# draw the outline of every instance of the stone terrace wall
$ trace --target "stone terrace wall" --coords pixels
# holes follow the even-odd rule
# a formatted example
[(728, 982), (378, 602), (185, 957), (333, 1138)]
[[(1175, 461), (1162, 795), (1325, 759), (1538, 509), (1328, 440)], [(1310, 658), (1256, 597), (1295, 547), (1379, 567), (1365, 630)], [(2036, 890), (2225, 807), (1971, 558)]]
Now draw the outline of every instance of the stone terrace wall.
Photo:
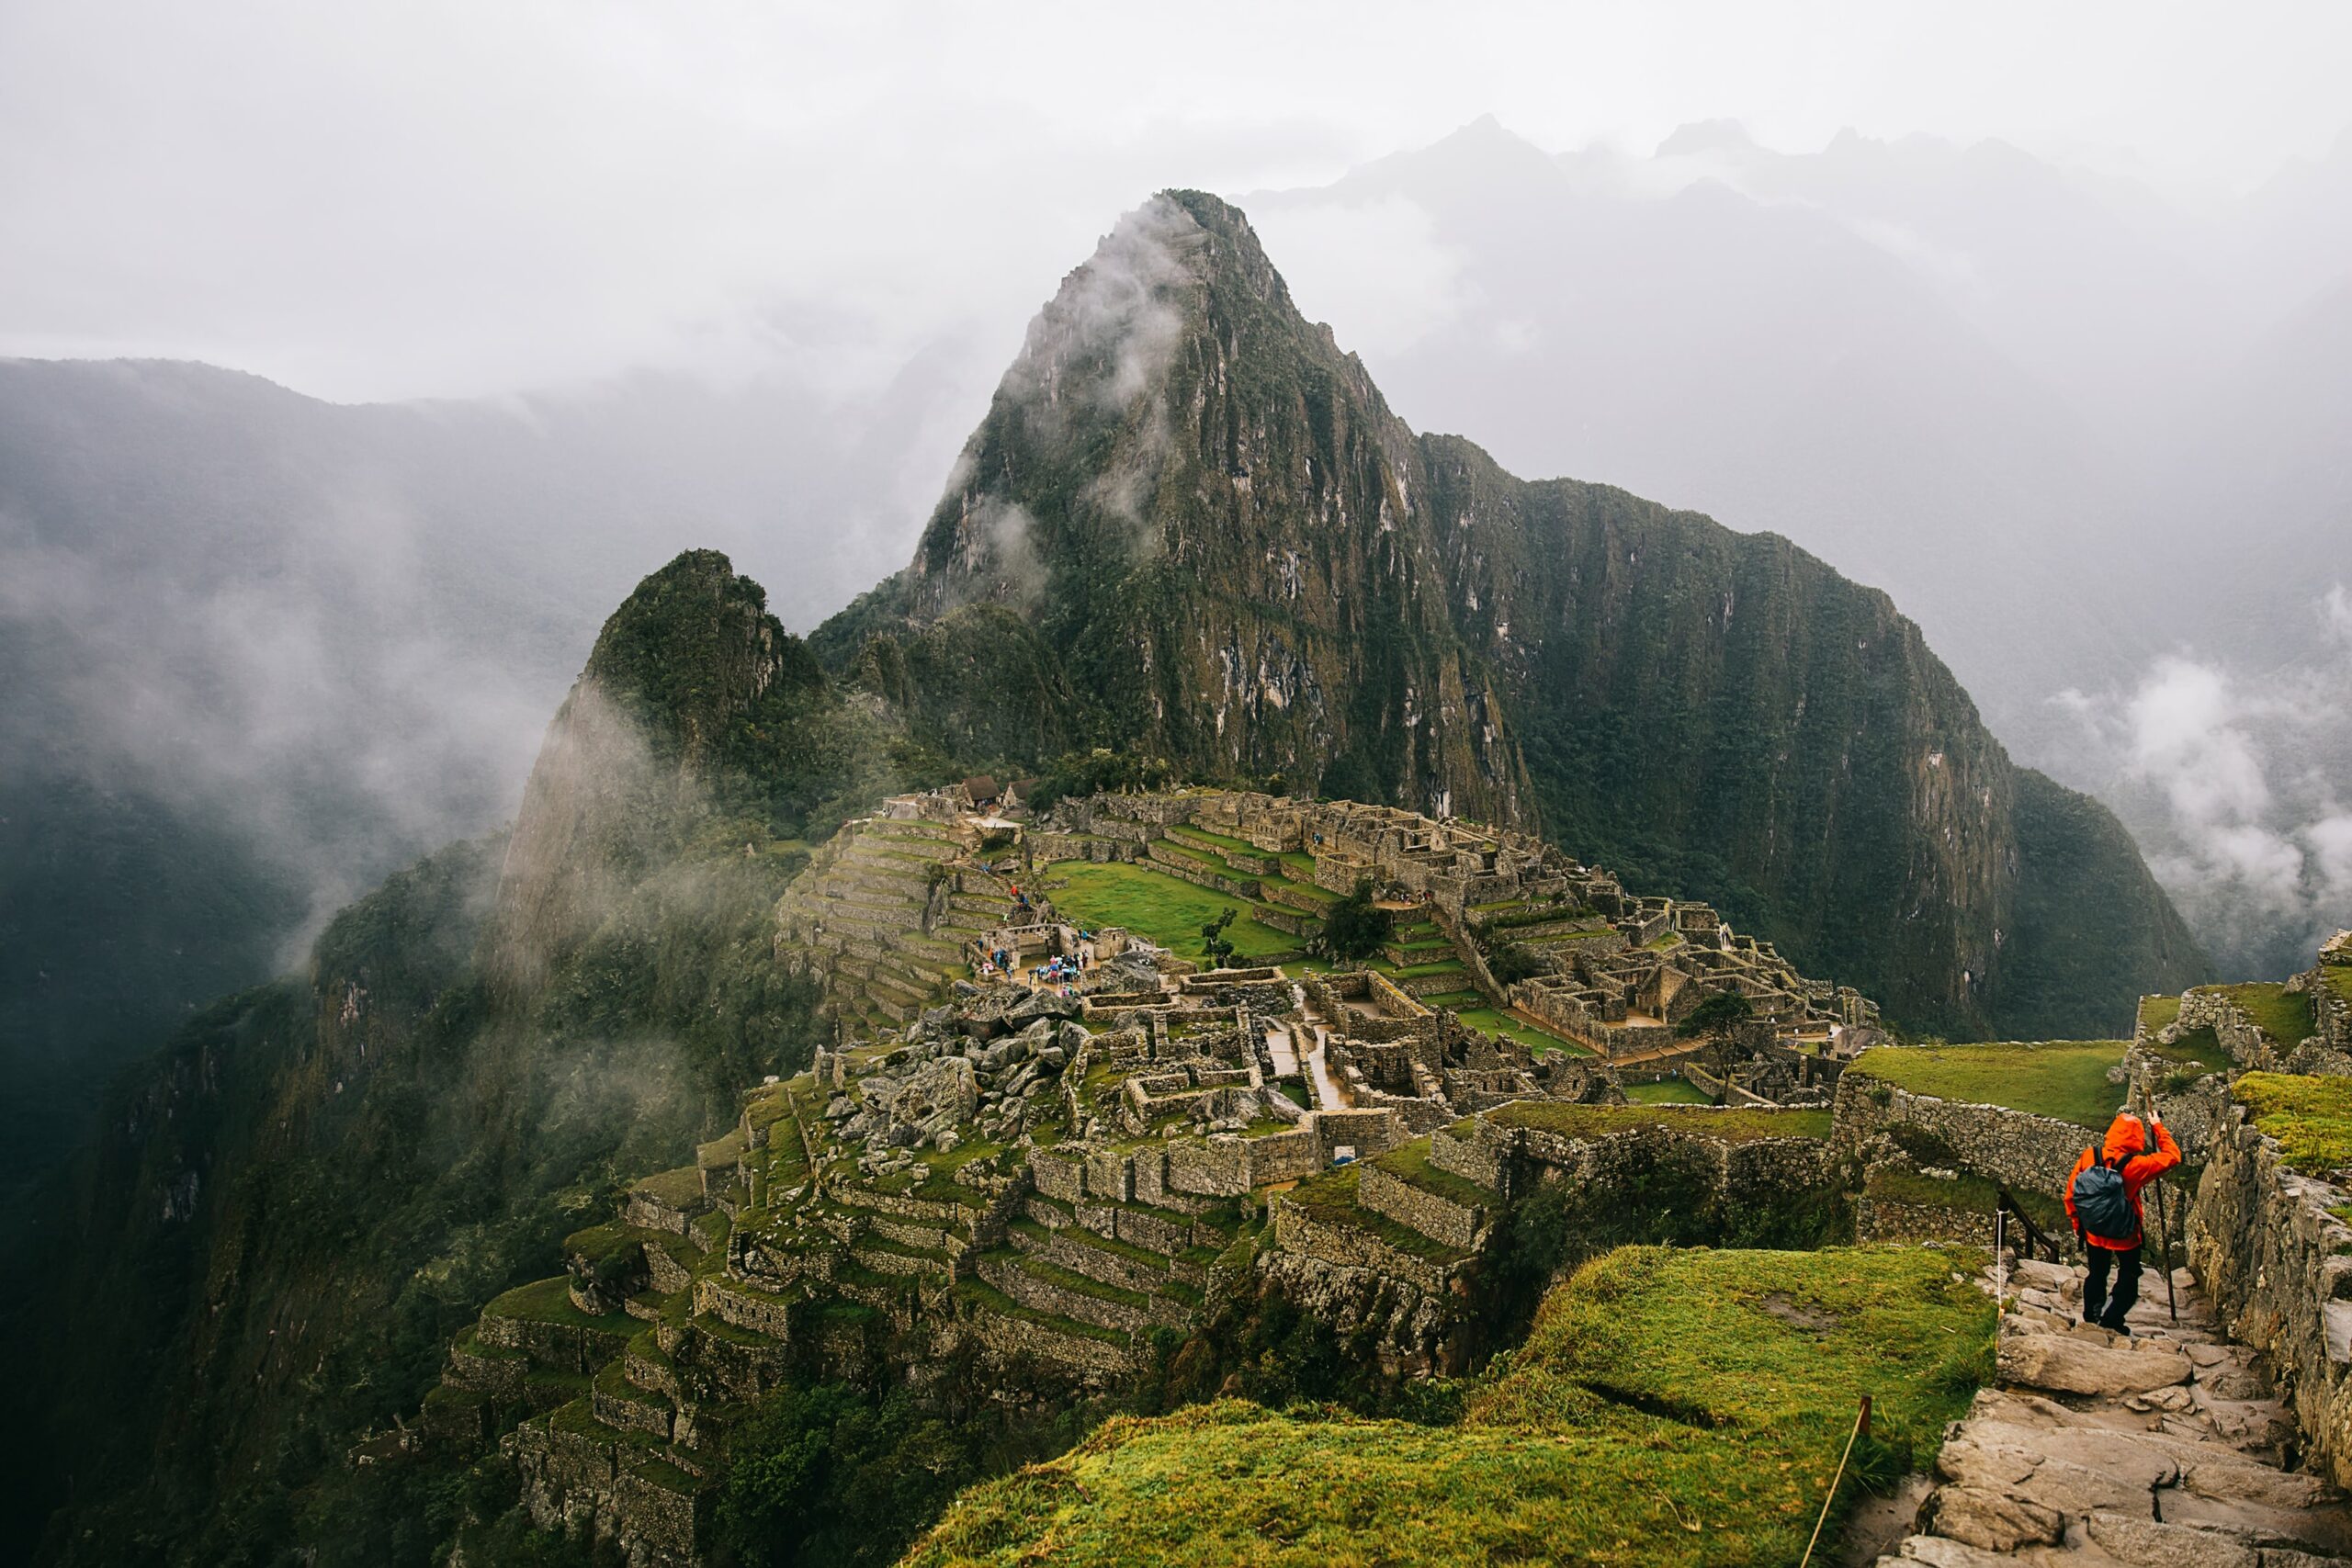
[(2014, 1188), (2056, 1195), (2064, 1192), (2077, 1157), (2098, 1135), (2073, 1123), (2006, 1108), (1919, 1095), (1855, 1072), (1842, 1076), (1833, 1105), (1833, 1143), (1849, 1150), (1878, 1133), (1905, 1122), (1931, 1133), (1951, 1147), (1962, 1169)]
[(2234, 1337), (2267, 1353), (2295, 1415), (2313, 1466), (2340, 1486), (2352, 1486), (2352, 1228), (2329, 1211), (2352, 1199), (2344, 1190), (2292, 1172), (2283, 1162), (2279, 1145), (2252, 1126), (2243, 1107), (2233, 1106), (2214, 1145), (2188, 1222), (2188, 1262)]
[[(2182, 1032), (2209, 1025), (2231, 1057), (2243, 1067), (2278, 1071), (2280, 1049), (2227, 996), (2216, 990), (2193, 989), (2184, 994), (2176, 1025)], [(2300, 1042), (2285, 1042), (2282, 1048), (2290, 1049)]]

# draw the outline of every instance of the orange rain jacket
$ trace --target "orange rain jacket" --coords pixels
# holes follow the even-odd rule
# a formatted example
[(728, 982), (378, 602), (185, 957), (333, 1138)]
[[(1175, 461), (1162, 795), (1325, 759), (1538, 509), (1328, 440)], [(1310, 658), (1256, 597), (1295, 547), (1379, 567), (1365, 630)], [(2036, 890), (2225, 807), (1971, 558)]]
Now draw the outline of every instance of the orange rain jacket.
[[(2154, 1153), (2146, 1153), (2146, 1133), (2139, 1117), (2126, 1111), (2117, 1115), (2106, 1134), (2100, 1158), (2110, 1165), (2122, 1158), (2121, 1174), (2135, 1218), (2144, 1224), (2141, 1192), (2145, 1184), (2181, 1164), (2182, 1152), (2168, 1130), (2159, 1122), (2155, 1126), (2157, 1147)], [(2064, 1192), (2065, 1207), (2078, 1235), (2088, 1244), (2125, 1252), (2140, 1245), (2143, 1237), (2137, 1231), (2129, 1240), (2114, 1240), (2085, 1234), (2075, 1217), (2073, 1192), (2074, 1179), (2093, 1164), (2093, 1151), (2086, 1147), (2070, 1175)]]

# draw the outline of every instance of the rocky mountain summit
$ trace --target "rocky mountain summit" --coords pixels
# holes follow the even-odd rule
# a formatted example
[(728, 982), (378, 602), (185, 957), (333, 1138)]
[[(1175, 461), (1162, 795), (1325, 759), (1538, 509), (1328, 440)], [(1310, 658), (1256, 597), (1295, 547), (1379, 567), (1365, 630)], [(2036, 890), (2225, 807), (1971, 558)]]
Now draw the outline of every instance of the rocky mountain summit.
[[(1892, 603), (1772, 535), (1745, 535), (1598, 484), (1514, 478), (1466, 439), (1413, 433), (1389, 409), (1361, 362), (1303, 317), (1241, 212), (1201, 193), (1169, 192), (1130, 215), (1039, 314), (906, 568), (815, 634), (818, 652), (900, 703), (915, 734), (941, 750), (1024, 772), (1064, 747), (1103, 746), (1167, 759), (1178, 777), (1254, 780), (1546, 831), (1578, 852), (1714, 902), (1810, 964), (1849, 975), (1901, 1017), (1958, 1033), (2080, 1034), (2117, 1027), (2137, 990), (2174, 989), (2200, 976), (2203, 960), (2120, 827), (2099, 806), (2011, 763), (1956, 682)], [(1047, 698), (1025, 722), (1003, 710), (1012, 691)]]

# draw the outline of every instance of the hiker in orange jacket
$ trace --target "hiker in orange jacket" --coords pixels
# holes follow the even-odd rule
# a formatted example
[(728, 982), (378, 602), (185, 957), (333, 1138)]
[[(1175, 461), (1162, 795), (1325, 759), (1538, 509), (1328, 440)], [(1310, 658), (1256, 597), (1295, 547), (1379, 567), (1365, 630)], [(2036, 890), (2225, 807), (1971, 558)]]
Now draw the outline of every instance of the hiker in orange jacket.
[[(2089, 1258), (2083, 1298), (2084, 1320), (2128, 1335), (2125, 1319), (2138, 1295), (2144, 1224), (2141, 1195), (2145, 1186), (2180, 1164), (2183, 1154), (2174, 1137), (2152, 1111), (2150, 1122), (2157, 1143), (2150, 1152), (2147, 1129), (2137, 1116), (2124, 1111), (2114, 1118), (2097, 1154), (2087, 1146), (2076, 1163), (2064, 1194), (2065, 1208)], [(2128, 1204), (2128, 1215), (2118, 1205), (2109, 1216), (2078, 1211), (2076, 1199), (2084, 1176), (2096, 1164), (2110, 1168), (2120, 1178), (2121, 1194)], [(2111, 1294), (2108, 1286), (2110, 1267), (2115, 1276)]]

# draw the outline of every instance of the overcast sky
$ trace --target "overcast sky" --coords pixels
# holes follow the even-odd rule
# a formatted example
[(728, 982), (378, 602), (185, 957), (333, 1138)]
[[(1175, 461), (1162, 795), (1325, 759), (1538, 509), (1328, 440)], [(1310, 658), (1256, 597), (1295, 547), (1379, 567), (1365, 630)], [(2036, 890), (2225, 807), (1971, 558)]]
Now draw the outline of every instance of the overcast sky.
[(1767, 145), (1812, 150), (1846, 125), (1873, 135), (1993, 136), (2138, 176), (2191, 202), (2249, 188), (2344, 130), (2352, 6), (2320, 3), (1753, 4), (1751, 0), (1611, 6), (1344, 4), (718, 6), (554, 3), (119, 4), (110, 0), (0, 0), (0, 355), (203, 357), (338, 400), (489, 393), (572, 383), (647, 363), (728, 370), (785, 358), (846, 378), (880, 378), (930, 334), (961, 325), (1012, 347), (1027, 315), (1122, 209), (1168, 184), (1231, 191), (1329, 181), (1363, 159), (1428, 141), (1485, 113), (1555, 151), (1605, 138), (1641, 152), (1686, 120), (1736, 118)]

